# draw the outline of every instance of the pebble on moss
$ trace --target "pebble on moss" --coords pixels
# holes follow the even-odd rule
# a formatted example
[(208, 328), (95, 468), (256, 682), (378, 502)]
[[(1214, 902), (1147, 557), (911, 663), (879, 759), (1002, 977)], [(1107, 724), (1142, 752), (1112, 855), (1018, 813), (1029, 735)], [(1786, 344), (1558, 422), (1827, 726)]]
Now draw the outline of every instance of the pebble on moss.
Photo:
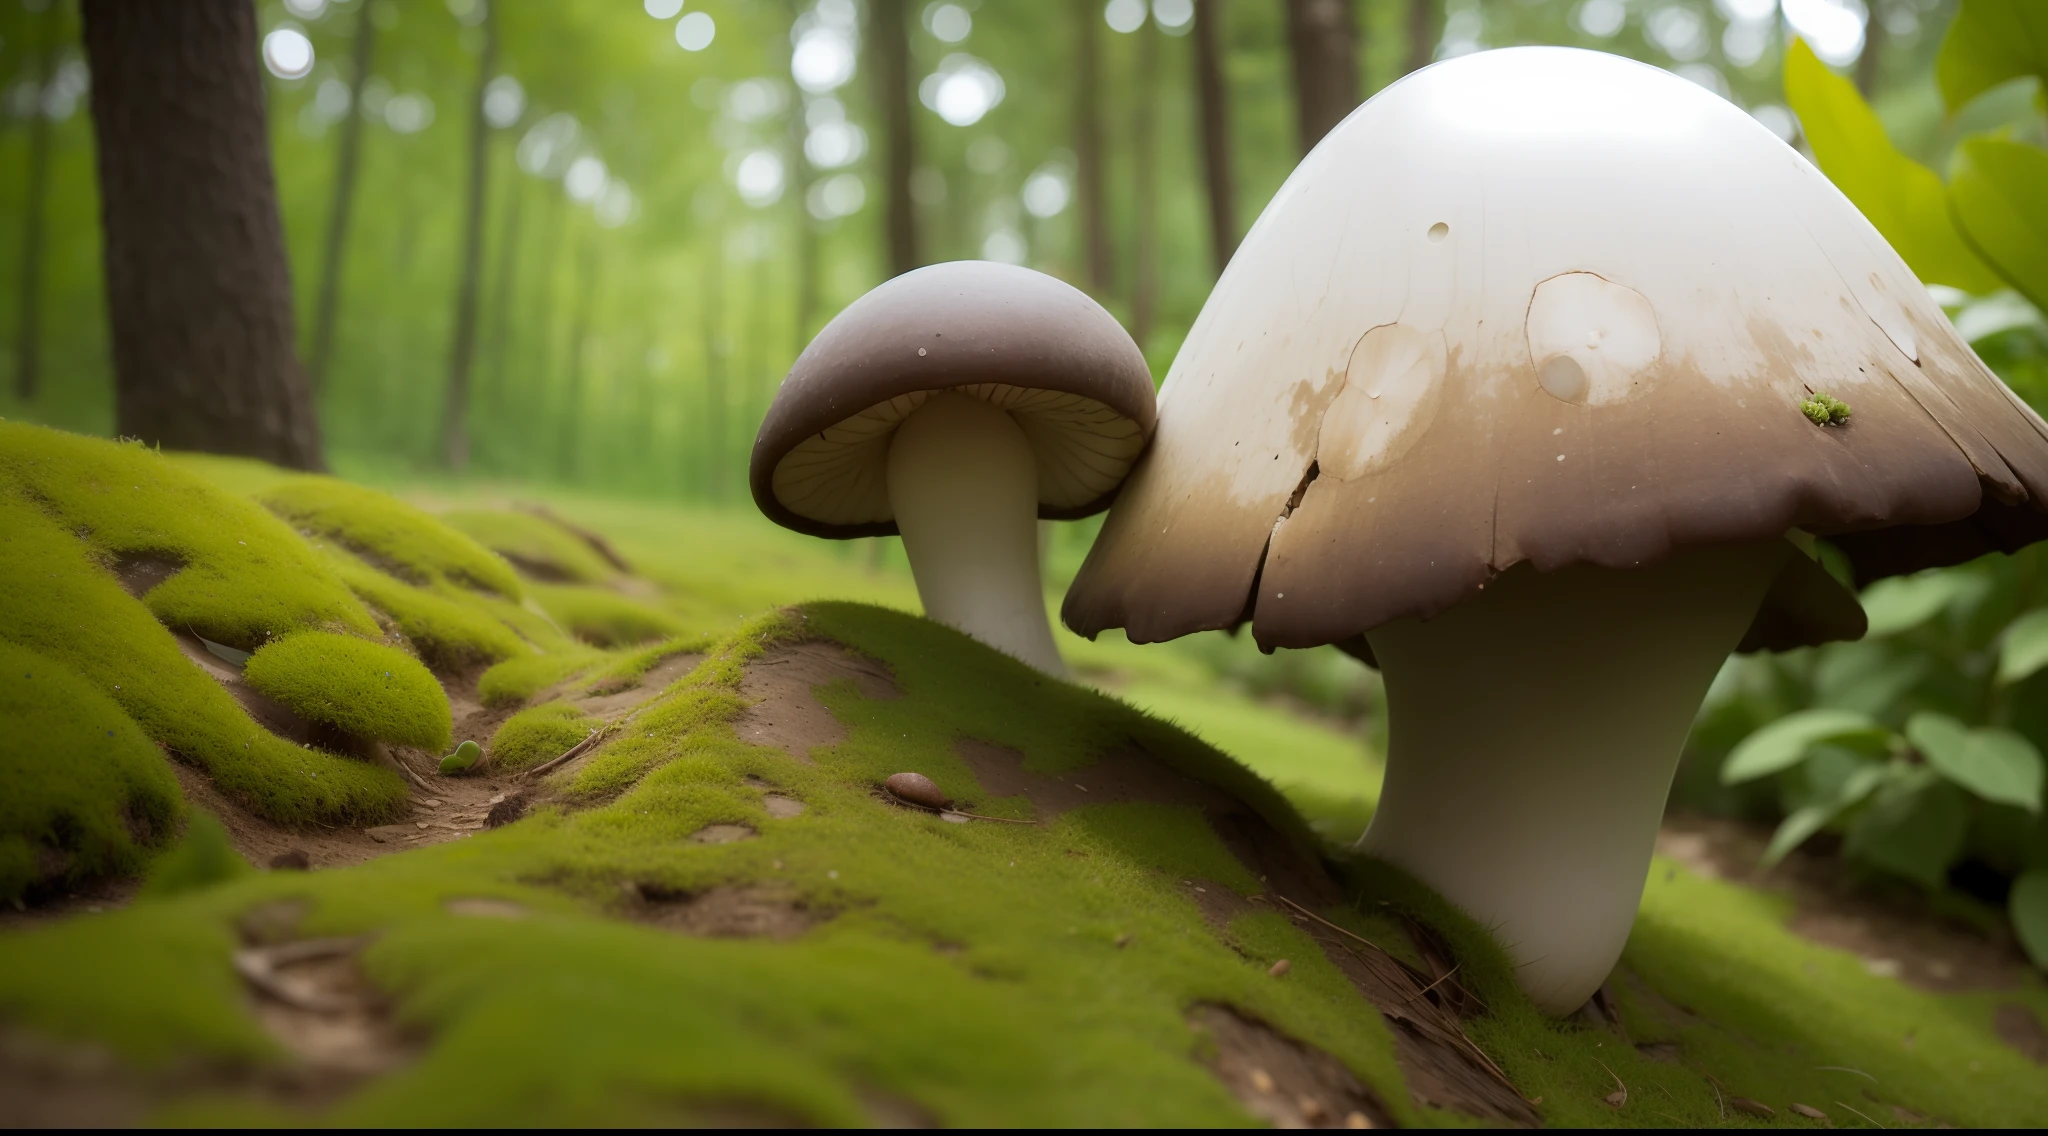
[(948, 801), (945, 795), (929, 777), (915, 772), (901, 772), (888, 776), (883, 785), (896, 798), (914, 805), (936, 810), (943, 809)]

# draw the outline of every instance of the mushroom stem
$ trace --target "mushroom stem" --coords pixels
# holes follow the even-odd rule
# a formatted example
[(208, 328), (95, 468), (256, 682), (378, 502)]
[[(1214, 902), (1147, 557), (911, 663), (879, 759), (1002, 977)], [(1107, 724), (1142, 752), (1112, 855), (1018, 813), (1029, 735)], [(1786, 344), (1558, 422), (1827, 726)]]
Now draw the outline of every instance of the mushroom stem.
[(890, 500), (927, 616), (1049, 674), (1063, 677), (1066, 672), (1051, 635), (1040, 577), (1037, 528), (1038, 488), (1036, 461), (1024, 432), (1007, 412), (980, 399), (939, 391), (899, 426), (890, 444), (887, 473)]
[(1545, 574), (1523, 567), (1496, 577), (1482, 593), (1428, 619), (1403, 618), (1367, 634), (1386, 681), (1391, 732), (1386, 777), (1377, 812), (1357, 847), (1416, 875), (1492, 933), (1515, 962), (1519, 984), (1541, 1010), (1557, 1015), (1574, 1011), (1598, 988), (1618, 958), (1633, 924), (1667, 796), (1688, 730), (1718, 669), (1743, 636), (1790, 547), (1774, 541), (1694, 550), (1648, 568), (1618, 570), (1579, 566)]

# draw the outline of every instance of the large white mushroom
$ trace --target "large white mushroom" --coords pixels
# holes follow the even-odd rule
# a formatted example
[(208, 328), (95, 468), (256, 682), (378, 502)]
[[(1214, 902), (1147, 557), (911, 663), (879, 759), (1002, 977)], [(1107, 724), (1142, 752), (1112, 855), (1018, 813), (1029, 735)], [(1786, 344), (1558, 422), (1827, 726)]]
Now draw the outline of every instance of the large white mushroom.
[(1338, 644), (1382, 666), (1392, 732), (1384, 794), (1361, 848), (1413, 872), (1498, 935), (1539, 1007), (1569, 1012), (1610, 972), (1631, 927), (1672, 774), (1690, 723), (1715, 672), (1731, 649), (1778, 649), (1862, 634), (1862, 610), (1801, 548), (1827, 537), (1865, 581), (2048, 538), (2048, 428), (1974, 357), (1897, 255), (1822, 174), (1735, 106), (1672, 74), (1611, 55), (1521, 47), (1443, 61), (1388, 88), (1335, 129), (1289, 178), (1234, 256), (1163, 384), (1156, 435), (1067, 598), (1064, 621), (1086, 636), (1116, 626), (1140, 643), (1249, 622), (1262, 648)]
[(934, 265), (899, 276), (860, 298), (826, 326), (795, 362), (765, 417), (752, 456), (750, 478), (756, 504), (774, 521), (809, 535), (845, 538), (901, 533), (927, 614), (1049, 674), (1064, 674), (1045, 612), (1037, 546), (1037, 520), (1084, 517), (1106, 508), (1145, 444), (1154, 419), (1154, 388), (1143, 355), (1115, 319), (1086, 295), (1046, 274), (998, 263), (967, 261)]

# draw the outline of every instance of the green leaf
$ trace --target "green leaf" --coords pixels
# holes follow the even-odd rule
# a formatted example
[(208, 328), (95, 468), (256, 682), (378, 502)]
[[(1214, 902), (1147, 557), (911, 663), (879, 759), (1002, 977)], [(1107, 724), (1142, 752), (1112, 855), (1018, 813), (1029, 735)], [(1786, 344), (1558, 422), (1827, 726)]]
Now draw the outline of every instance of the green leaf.
[(1832, 73), (1802, 41), (1793, 41), (1784, 60), (1784, 88), (1820, 168), (1878, 230), (1923, 281), (1944, 284), (1979, 294), (1997, 290), (2002, 282), (1965, 241), (1950, 216), (1948, 194), (1935, 172), (1903, 155), (1892, 144), (1878, 118), (1849, 81)]
[(1786, 817), (1774, 834), (1762, 858), (1764, 867), (1775, 865), (1787, 854), (1865, 798), (1884, 781), (1888, 771), (1885, 766), (1871, 764), (1857, 769), (1842, 781), (1832, 799), (1796, 809)]
[(2019, 875), (2009, 894), (2009, 913), (2016, 935), (2028, 956), (2037, 967), (2048, 970), (2048, 868), (2037, 868)]
[(1721, 770), (1723, 784), (1736, 784), (1791, 768), (1803, 759), (1809, 746), (1822, 741), (1864, 740), (1875, 741), (1888, 737), (1890, 733), (1866, 715), (1850, 711), (1826, 709), (1811, 709), (1793, 713), (1754, 732), (1735, 747)]
[(1936, 77), (1944, 103), (1952, 114), (1980, 94), (2011, 79), (2030, 75), (2043, 78), (2044, 86), (2048, 86), (2048, 6), (2037, 0), (1965, 0), (1951, 24), (1936, 61)]
[(2042, 758), (2027, 738), (2008, 730), (1993, 728), (1969, 729), (1946, 715), (1922, 711), (1908, 721), (1905, 734), (1937, 773), (1984, 800), (2040, 812), (2043, 780)]
[(1917, 627), (1942, 611), (1971, 588), (1966, 574), (1936, 569), (1904, 577), (1894, 577), (1878, 581), (1865, 589), (1860, 598), (1869, 622), (1868, 639), (1889, 636)]
[(2048, 664), (2048, 609), (2040, 609), (2023, 615), (2006, 629), (2000, 653), (1997, 679), (2002, 683), (2013, 683), (2028, 677)]
[(1937, 779), (1910, 778), (1889, 785), (1851, 827), (1844, 847), (1848, 855), (1936, 890), (1944, 885), (1948, 868), (1962, 855), (1968, 819), (1967, 802), (1958, 788)]
[(2048, 307), (2048, 150), (1991, 137), (1974, 137), (1960, 143), (1951, 162), (1949, 194), (1956, 219), (1968, 241), (1987, 263), (2038, 308)]

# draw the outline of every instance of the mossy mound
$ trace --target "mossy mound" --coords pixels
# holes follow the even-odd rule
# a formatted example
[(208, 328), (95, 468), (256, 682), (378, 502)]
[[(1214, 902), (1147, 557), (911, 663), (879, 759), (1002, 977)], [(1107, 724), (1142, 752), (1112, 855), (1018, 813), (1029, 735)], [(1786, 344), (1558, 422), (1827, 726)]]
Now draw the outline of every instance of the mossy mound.
[(243, 679), (258, 691), (278, 701), (310, 721), (332, 725), (354, 735), (437, 751), (449, 746), (452, 717), (446, 695), (432, 674), (414, 658), (390, 647), (346, 636), (317, 632), (303, 632), (267, 643), (248, 660)]
[(586, 586), (537, 584), (532, 586), (533, 595), (562, 629), (591, 645), (607, 648), (626, 647), (673, 636), (683, 629), (678, 620), (652, 607), (606, 589)]
[(0, 420), (0, 482), (73, 533), (81, 534), (116, 567), (132, 568), (139, 583), (150, 583), (143, 600), (161, 623), (242, 649), (252, 649), (272, 635), (311, 627), (378, 635), (374, 619), (304, 541), (255, 503), (223, 493), (199, 477), (138, 444), (111, 442)]
[(583, 740), (602, 723), (568, 702), (555, 701), (521, 710), (503, 723), (490, 740), (487, 751), (493, 770), (513, 771), (524, 769), (559, 756)]
[(510, 658), (491, 667), (479, 677), (478, 696), (486, 706), (496, 708), (518, 705), (553, 685), (589, 671), (611, 657), (608, 653), (586, 648)]
[[(526, 821), (346, 870), (258, 875), (158, 903), (0, 939), (0, 1016), (25, 1033), (102, 1044), (136, 1068), (196, 1070), (194, 1096), (158, 1098), (157, 1120), (385, 1124), (874, 1123), (1089, 1125), (1242, 1124), (1255, 1118), (1211, 1066), (1219, 1043), (1190, 1025), (1205, 1006), (1220, 1006), (1348, 1070), (1395, 1124), (1470, 1124), (1472, 1117), (1416, 1103), (1399, 1063), (1409, 1051), (1339, 966), (1344, 943), (1311, 937), (1198, 808), (1155, 800), (1080, 803), (1025, 825), (949, 822), (888, 803), (875, 786), (888, 772), (922, 770), (971, 812), (1018, 817), (1038, 806), (986, 788), (962, 739), (1008, 747), (1026, 775), (1084, 787), (1108, 752), (1135, 745), (1165, 766), (1254, 802), (1288, 843), (1310, 839), (1269, 787), (1212, 749), (1105, 696), (1043, 677), (942, 627), (879, 609), (821, 604), (752, 623), (717, 646), (691, 675), (627, 720), (591, 760), (553, 774)], [(1811, 1125), (1793, 1101), (1847, 1123), (1912, 1115), (1963, 1125), (2035, 1124), (2048, 1114), (2048, 1083), (1988, 1028), (2000, 999), (2048, 1009), (2041, 989), (1943, 997), (1869, 975), (1855, 958), (1798, 940), (1769, 899), (1659, 863), (1613, 995), (1629, 1034), (1540, 1016), (1513, 988), (1511, 966), (1483, 932), (1396, 872), (1356, 865), (1348, 894), (1315, 902), (1321, 916), (1421, 967), (1439, 950), (1456, 969), (1434, 985), (1469, 1003), (1463, 1026), (1549, 1125)], [(276, 1075), (320, 1075), (322, 1058), (255, 1013), (231, 963), (238, 944), (256, 937), (366, 941), (355, 963), (391, 1004), (392, 1067), (299, 1112), (267, 1105)], [(796, 754), (741, 739), (747, 668), (785, 669), (799, 643), (844, 643), (894, 678), (887, 692), (836, 679), (818, 691), (846, 738)], [(1738, 1097), (1773, 1106), (1768, 1120), (1738, 1111)]]
[(78, 673), (28, 649), (0, 640), (0, 730), (7, 737), (0, 750), (0, 902), (72, 885), (101, 875), (137, 871), (152, 847), (164, 844), (175, 830), (182, 811), (181, 793), (161, 753), (118, 704)]
[[(187, 659), (170, 631), (125, 591), (86, 543), (20, 497), (0, 491), (0, 638), (44, 655), (78, 674), (117, 705), (140, 730), (172, 755), (205, 771), (223, 791), (263, 817), (284, 824), (372, 822), (394, 815), (406, 799), (405, 785), (391, 772), (294, 744), (257, 725), (226, 690)], [(32, 743), (42, 735), (11, 719), (0, 721), (0, 733)]]
[(467, 510), (441, 514), (439, 521), (469, 535), (504, 558), (530, 579), (560, 583), (602, 584), (621, 575), (587, 541), (545, 517), (526, 512), (503, 510)]
[(388, 575), (416, 584), (442, 583), (492, 592), (515, 602), (523, 597), (521, 586), (510, 565), (473, 538), (384, 493), (330, 477), (313, 475), (294, 478), (262, 493), (258, 501), (308, 535), (335, 541)]

